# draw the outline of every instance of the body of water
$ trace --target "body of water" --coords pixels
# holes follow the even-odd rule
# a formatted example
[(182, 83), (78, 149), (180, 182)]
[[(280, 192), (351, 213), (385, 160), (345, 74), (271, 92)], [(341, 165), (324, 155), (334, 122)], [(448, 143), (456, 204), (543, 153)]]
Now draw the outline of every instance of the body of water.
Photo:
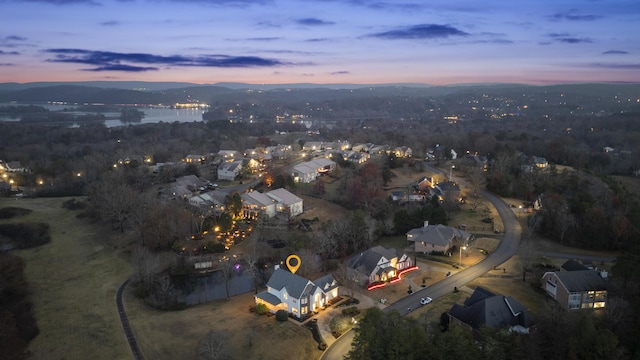
[[(202, 114), (207, 110), (202, 109), (188, 108), (181, 108), (177, 109), (153, 107), (135, 107), (145, 114), (141, 121), (137, 122), (122, 122), (118, 119), (121, 113), (117, 112), (106, 112), (102, 113), (108, 118), (104, 122), (105, 126), (110, 127), (155, 123), (164, 122), (168, 123), (179, 122), (203, 122)], [(0, 106), (23, 106), (30, 105), (41, 106), (51, 111), (63, 111), (66, 109), (71, 110), (66, 113), (81, 115), (98, 112), (73, 111), (72, 109), (79, 105), (42, 103), (0, 103)], [(18, 119), (0, 117), (0, 121), (10, 121), (15, 122), (20, 120)], [(78, 123), (73, 126), (78, 126)]]
[[(225, 281), (222, 271), (217, 271), (212, 273), (204, 275), (194, 275), (173, 277), (177, 288), (184, 293), (186, 304), (190, 306), (227, 298)], [(230, 273), (229, 286), (229, 296), (233, 296), (249, 292), (253, 290), (253, 278), (251, 272), (246, 272), (241, 269), (235, 269)]]

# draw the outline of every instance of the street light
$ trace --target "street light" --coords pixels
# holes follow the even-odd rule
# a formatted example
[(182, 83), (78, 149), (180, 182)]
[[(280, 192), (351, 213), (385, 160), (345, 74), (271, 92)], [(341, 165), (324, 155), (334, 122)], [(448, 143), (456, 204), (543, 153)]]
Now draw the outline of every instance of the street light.
[(452, 181), (452, 171), (455, 167), (455, 165), (451, 165), (450, 172), (449, 181)]
[(459, 266), (462, 267), (462, 250), (465, 250), (466, 252), (466, 246), (461, 246), (459, 249), (460, 256), (459, 257)]

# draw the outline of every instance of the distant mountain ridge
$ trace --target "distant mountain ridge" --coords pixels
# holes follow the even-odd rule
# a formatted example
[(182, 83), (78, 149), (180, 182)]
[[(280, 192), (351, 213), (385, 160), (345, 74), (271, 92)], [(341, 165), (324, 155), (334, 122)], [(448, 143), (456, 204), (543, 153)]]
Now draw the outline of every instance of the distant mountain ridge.
[(309, 83), (261, 85), (238, 83), (197, 84), (185, 82), (97, 81), (89, 82), (41, 82), (21, 84), (13, 83), (0, 83), (0, 103), (31, 103), (64, 102), (71, 104), (99, 103), (108, 104), (158, 104), (169, 105), (177, 103), (196, 102), (211, 104), (226, 104), (253, 103), (257, 104), (276, 103), (290, 104), (297, 103), (304, 104), (328, 101), (346, 101), (351, 106), (357, 108), (359, 99), (368, 99), (375, 102), (384, 99), (432, 98), (456, 94), (475, 97), (487, 94), (494, 96), (509, 96), (519, 93), (572, 93), (580, 97), (588, 96), (596, 98), (614, 96), (637, 99), (640, 95), (640, 84), (614, 84), (610, 83), (594, 84), (533, 85), (500, 83), (492, 84), (472, 84), (441, 86), (435, 86), (424, 84), (317, 84)]

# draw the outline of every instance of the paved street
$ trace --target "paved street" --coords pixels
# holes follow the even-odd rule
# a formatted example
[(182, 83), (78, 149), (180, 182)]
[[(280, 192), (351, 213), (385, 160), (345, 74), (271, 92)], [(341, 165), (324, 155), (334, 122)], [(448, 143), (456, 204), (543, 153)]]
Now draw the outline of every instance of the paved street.
[[(455, 287), (459, 288), (490, 271), (493, 267), (502, 264), (516, 254), (519, 245), (522, 229), (512, 209), (498, 197), (482, 190), (481, 194), (494, 205), (504, 225), (504, 236), (497, 248), (483, 260), (474, 266), (465, 269), (426, 288), (422, 288), (411, 295), (403, 298), (385, 308), (384, 311), (398, 310), (401, 314), (406, 314), (415, 309), (420, 307), (419, 298), (429, 296), (435, 300), (453, 291)], [(342, 360), (351, 348), (354, 330), (351, 330), (334, 342), (322, 356), (322, 360)], [(425, 164), (430, 171), (443, 174), (443, 171)]]

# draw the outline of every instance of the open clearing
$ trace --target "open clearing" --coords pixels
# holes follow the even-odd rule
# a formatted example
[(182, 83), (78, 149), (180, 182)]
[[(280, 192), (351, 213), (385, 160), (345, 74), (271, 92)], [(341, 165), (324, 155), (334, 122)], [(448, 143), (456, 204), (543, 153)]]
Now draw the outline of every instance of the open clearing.
[(31, 299), (35, 308), (35, 314), (40, 333), (29, 345), (33, 359), (124, 359), (132, 357), (120, 324), (115, 305), (115, 294), (119, 285), (129, 276), (130, 266), (114, 250), (102, 242), (104, 237), (96, 227), (76, 218), (77, 212), (62, 209), (61, 204), (65, 199), (4, 199), (0, 200), (0, 207), (13, 206), (34, 210), (31, 214), (2, 222), (46, 222), (50, 224), (52, 241), (48, 244), (32, 249), (16, 251), (15, 254), (22, 257), (26, 264), (25, 275), (32, 291)]

